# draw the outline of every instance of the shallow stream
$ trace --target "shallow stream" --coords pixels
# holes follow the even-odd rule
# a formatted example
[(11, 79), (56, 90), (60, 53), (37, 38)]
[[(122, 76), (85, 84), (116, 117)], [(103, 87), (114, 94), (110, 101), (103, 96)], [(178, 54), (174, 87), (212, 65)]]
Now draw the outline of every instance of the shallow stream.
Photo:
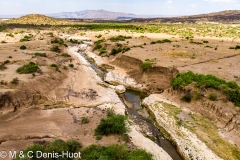
[[(157, 144), (171, 156), (173, 160), (183, 160), (179, 154), (178, 153), (176, 148), (170, 141), (166, 139), (160, 131), (154, 124), (155, 123), (151, 121), (146, 118), (145, 118), (138, 113), (138, 109), (142, 109), (141, 102), (140, 94), (137, 92), (129, 90), (126, 90), (126, 91), (123, 96), (128, 103), (131, 103), (133, 107), (132, 108), (126, 107), (129, 115), (129, 118), (139, 125), (139, 124), (147, 126), (147, 129), (151, 136), (152, 135), (154, 137), (155, 141), (156, 145)], [(104, 82), (104, 77), (106, 73), (97, 67), (94, 63), (90, 62), (86, 56), (84, 54), (80, 53), (91, 65), (91, 66), (98, 74), (102, 79)], [(123, 99), (120, 96), (120, 98), (127, 107), (127, 104), (125, 104)]]

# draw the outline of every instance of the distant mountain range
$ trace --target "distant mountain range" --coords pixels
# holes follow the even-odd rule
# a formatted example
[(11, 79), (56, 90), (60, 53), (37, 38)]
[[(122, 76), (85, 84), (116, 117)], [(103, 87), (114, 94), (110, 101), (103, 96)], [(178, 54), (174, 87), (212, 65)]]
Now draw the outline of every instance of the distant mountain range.
[[(129, 13), (118, 12), (114, 12), (102, 10), (83, 10), (85, 11), (69, 12), (65, 12), (50, 14), (44, 14), (47, 16), (55, 18), (65, 18), (72, 19), (70, 18), (77, 19), (125, 19), (142, 18), (148, 18), (167, 17), (169, 16), (157, 15), (137, 15)], [(20, 15), (0, 15), (0, 18), (18, 18), (25, 15), (22, 14)]]

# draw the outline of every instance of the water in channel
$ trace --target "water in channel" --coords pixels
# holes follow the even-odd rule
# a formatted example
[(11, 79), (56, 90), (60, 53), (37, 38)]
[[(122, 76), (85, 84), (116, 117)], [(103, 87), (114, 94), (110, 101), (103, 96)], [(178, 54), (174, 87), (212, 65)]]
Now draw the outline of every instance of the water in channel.
[[(156, 139), (155, 143), (157, 144), (172, 157), (173, 160), (183, 160), (179, 154), (178, 153), (176, 148), (171, 142), (164, 138), (162, 133), (159, 130), (154, 124), (154, 123), (146, 118), (145, 118), (138, 113), (138, 110), (142, 108), (141, 104), (140, 103), (141, 101), (140, 94), (131, 90), (126, 90), (126, 92), (124, 94), (125, 100), (132, 104), (134, 106), (131, 108), (126, 107), (129, 115), (132, 120), (134, 120), (135, 123), (143, 123), (147, 125), (151, 133), (155, 138)], [(90, 62), (84, 54), (80, 53), (91, 65), (91, 66), (99, 75), (104, 82), (104, 77), (106, 73), (97, 67), (94, 63)]]

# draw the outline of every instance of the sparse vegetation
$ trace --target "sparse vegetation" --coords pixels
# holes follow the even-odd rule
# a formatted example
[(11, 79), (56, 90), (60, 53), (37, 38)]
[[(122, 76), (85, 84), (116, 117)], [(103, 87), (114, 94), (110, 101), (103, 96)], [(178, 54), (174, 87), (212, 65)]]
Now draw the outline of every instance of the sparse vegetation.
[(61, 56), (66, 57), (70, 57), (72, 56), (67, 53), (62, 53)]
[(213, 93), (210, 93), (208, 97), (209, 99), (209, 100), (213, 101), (217, 100), (217, 98), (216, 94), (212, 92)]
[[(43, 153), (53, 153), (57, 154), (62, 155), (63, 150), (64, 152), (75, 153), (79, 152), (82, 147), (81, 143), (80, 143), (75, 140), (69, 140), (65, 142), (61, 140), (58, 139), (52, 142), (47, 142), (46, 144), (42, 145), (38, 144), (34, 144), (23, 151), (23, 153), (24, 157), (28, 157), (28, 152), (31, 151), (33, 152), (32, 156), (34, 157), (30, 158), (27, 158), (31, 160), (38, 159), (37, 156), (37, 151), (41, 151)], [(19, 158), (22, 156), (17, 156), (17, 160), (21, 160), (23, 158)], [(58, 159), (67, 159), (63, 157)], [(49, 156), (49, 159), (53, 159), (55, 158), (50, 158)], [(72, 159), (74, 158), (70, 158), (68, 159)]]
[(234, 50), (240, 49), (240, 45), (236, 45), (235, 47), (229, 47), (229, 49), (236, 49)]
[(141, 68), (142, 66), (142, 71), (144, 72), (149, 68), (153, 66), (154, 62), (149, 61), (145, 61), (144, 63), (143, 61)]
[(120, 36), (112, 37), (108, 40), (110, 40), (112, 42), (125, 41), (127, 39), (131, 39), (132, 37), (131, 36), (127, 36), (119, 35)]
[(49, 66), (55, 68), (56, 71), (61, 72), (59, 69), (59, 66), (56, 64), (52, 64)]
[(20, 46), (21, 51), (22, 50), (25, 50), (27, 47), (24, 45)]
[(24, 65), (16, 70), (18, 72), (16, 73), (23, 74), (27, 74), (36, 72), (39, 68), (40, 69), (37, 64), (33, 63), (34, 62), (29, 62), (29, 64), (25, 65)]
[(191, 71), (186, 73), (181, 73), (177, 75), (177, 77), (173, 79), (172, 84), (173, 88), (176, 89), (182, 86), (186, 86), (192, 83), (192, 82), (196, 82), (196, 87), (201, 87), (203, 86), (207, 88), (212, 88), (218, 90), (222, 90), (228, 97), (230, 101), (234, 102), (236, 106), (240, 106), (240, 88), (237, 84), (237, 83), (233, 81), (227, 82), (224, 80), (216, 77), (212, 75), (195, 74)]
[(19, 81), (19, 79), (17, 77), (13, 79), (10, 83), (16, 85), (18, 85)]
[(84, 124), (86, 124), (90, 122), (91, 121), (87, 118), (89, 117), (82, 117), (81, 119), (81, 123)]
[(101, 159), (106, 160), (152, 160), (152, 155), (148, 153), (144, 150), (139, 149), (131, 151), (128, 150), (126, 146), (122, 145), (121, 145), (116, 144), (105, 147), (106, 146), (100, 146), (92, 145), (88, 147), (84, 150), (82, 152), (82, 158), (85, 160)]
[(51, 44), (56, 44), (63, 45), (64, 43), (63, 39), (57, 38), (51, 40)]
[(30, 41), (30, 38), (32, 38), (32, 36), (24, 36), (24, 38), (20, 39), (20, 42), (23, 42)]
[(47, 57), (46, 53), (41, 53), (37, 52), (33, 54), (36, 56), (45, 57)]
[(73, 68), (74, 66), (74, 64), (69, 64), (69, 67)]
[(53, 46), (50, 50), (54, 52), (60, 53), (61, 51), (61, 49), (57, 46)]
[(6, 34), (6, 36), (13, 37), (15, 36), (11, 33), (7, 33), (9, 34)]

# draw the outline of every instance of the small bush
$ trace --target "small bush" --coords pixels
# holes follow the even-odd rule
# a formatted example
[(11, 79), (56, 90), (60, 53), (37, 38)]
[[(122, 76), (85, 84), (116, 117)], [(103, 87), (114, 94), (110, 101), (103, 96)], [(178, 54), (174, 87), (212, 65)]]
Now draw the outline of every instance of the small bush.
[(57, 46), (53, 46), (50, 50), (54, 52), (60, 53), (61, 51), (61, 49)]
[(90, 122), (88, 118), (89, 117), (82, 117), (81, 119), (81, 123), (84, 124), (86, 124)]
[(102, 146), (92, 145), (83, 150), (81, 156), (82, 154), (82, 159), (87, 160), (152, 160), (152, 155), (148, 153), (144, 150), (138, 149), (133, 151), (129, 151), (129, 150), (126, 146), (122, 145), (114, 144), (113, 145), (107, 146)]
[(20, 46), (21, 51), (22, 50), (25, 50), (27, 47), (24, 45)]
[(96, 35), (96, 38), (101, 38), (102, 36), (100, 33), (97, 37)]
[(59, 69), (58, 65), (54, 64), (52, 64), (49, 66), (55, 68), (56, 71), (61, 72)]
[(70, 39), (70, 42), (73, 44), (82, 44), (82, 41), (81, 41), (74, 39)]
[(37, 52), (33, 55), (43, 57), (47, 57), (46, 53), (39, 53)]
[(127, 132), (127, 128), (125, 122), (125, 116), (123, 115), (108, 114), (107, 118), (102, 118), (100, 123), (95, 130), (95, 134), (98, 135), (102, 135), (119, 134), (123, 134)]
[(11, 62), (8, 60), (6, 60), (2, 63), (7, 64)]
[(105, 47), (101, 49), (99, 53), (99, 55), (102, 55), (107, 53), (107, 51)]
[(50, 66), (55, 68), (58, 67), (56, 64), (51, 64)]
[(142, 66), (142, 71), (144, 72), (149, 68), (153, 66), (154, 62), (146, 61), (144, 63), (143, 61), (141, 68)]
[(6, 36), (13, 37), (15, 36), (11, 33), (7, 33), (9, 34), (6, 34)]
[(190, 103), (192, 99), (192, 96), (189, 94), (184, 95), (181, 99), (182, 101)]
[(12, 56), (8, 56), (8, 58), (12, 58)]
[(119, 35), (120, 36), (112, 37), (110, 39), (111, 43), (112, 42), (125, 41), (125, 39), (131, 39), (132, 37), (131, 36), (127, 36)]
[(122, 52), (122, 48), (116, 48), (118, 49), (115, 48), (111, 50), (110, 55), (115, 55), (121, 52)]
[(208, 97), (209, 100), (213, 101), (217, 100), (217, 97), (215, 93), (210, 93)]
[(66, 53), (62, 53), (61, 56), (66, 57), (72, 57), (70, 55)]
[(20, 42), (30, 41), (30, 38), (33, 36), (24, 36), (24, 38), (20, 39)]
[(234, 50), (240, 49), (240, 45), (238, 45), (234, 47), (229, 47), (229, 49), (236, 49)]
[(69, 67), (73, 68), (74, 66), (74, 64), (69, 64)]
[[(74, 140), (69, 140), (66, 142), (65, 142), (61, 140), (56, 140), (52, 142), (47, 142), (47, 143), (43, 145), (35, 144), (29, 147), (23, 151), (24, 158), (29, 156), (27, 155), (29, 151), (32, 151), (33, 155), (32, 153), (33, 158), (30, 159), (38, 159), (36, 153), (37, 155), (37, 151), (39, 151), (43, 153), (59, 153), (57, 154), (62, 155), (62, 152), (77, 153), (82, 147), (82, 145), (78, 142)], [(22, 156), (17, 156), (17, 160), (21, 160), (23, 158), (19, 158)], [(58, 158), (61, 159), (65, 159), (63, 158)]]
[(130, 47), (125, 47), (124, 49), (123, 47), (122, 53), (124, 53), (132, 49), (128, 48)]
[(37, 64), (33, 63), (34, 62), (30, 62), (30, 63), (21, 67), (16, 70), (19, 74), (27, 74), (36, 72), (39, 68), (40, 69)]
[(58, 39), (56, 38), (51, 40), (51, 44), (56, 44), (63, 45), (64, 43), (63, 39)]
[(7, 68), (4, 63), (0, 63), (0, 70), (4, 70), (7, 69)]
[(30, 40), (26, 38), (22, 38), (21, 40), (20, 38), (20, 42), (25, 42)]
[(13, 79), (10, 83), (16, 85), (19, 83), (19, 79), (17, 77)]
[(171, 43), (173, 41), (166, 39), (162, 39), (164, 40), (158, 40), (154, 43)]
[(232, 81), (228, 82), (227, 82), (224, 80), (216, 77), (212, 75), (194, 74), (192, 71), (185, 73), (180, 73), (173, 79), (172, 84), (172, 85), (174, 89), (177, 89), (182, 86), (186, 86), (192, 83), (192, 82), (196, 82), (196, 87), (201, 87), (212, 88), (218, 90), (220, 90), (228, 96), (229, 100), (233, 102), (236, 106), (240, 106), (240, 88), (237, 84), (237, 83)]

